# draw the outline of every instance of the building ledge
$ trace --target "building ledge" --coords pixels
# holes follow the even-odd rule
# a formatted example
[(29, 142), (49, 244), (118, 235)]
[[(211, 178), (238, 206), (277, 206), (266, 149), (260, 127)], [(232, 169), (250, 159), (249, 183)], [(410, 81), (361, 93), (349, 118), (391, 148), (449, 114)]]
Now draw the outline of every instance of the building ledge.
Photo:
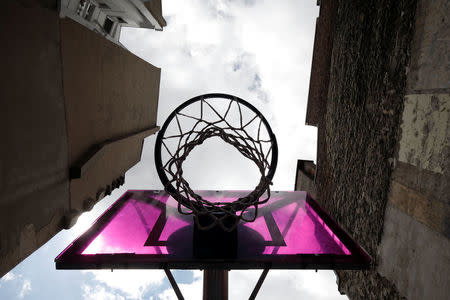
[(89, 169), (92, 166), (101, 158), (110, 146), (111, 148), (114, 144), (127, 139), (133, 138), (138, 135), (143, 135), (146, 137), (155, 133), (159, 130), (159, 125), (151, 128), (147, 129), (113, 140), (108, 140), (102, 143), (95, 145), (89, 150), (85, 153), (81, 159), (71, 167), (69, 172), (71, 180), (81, 178)]

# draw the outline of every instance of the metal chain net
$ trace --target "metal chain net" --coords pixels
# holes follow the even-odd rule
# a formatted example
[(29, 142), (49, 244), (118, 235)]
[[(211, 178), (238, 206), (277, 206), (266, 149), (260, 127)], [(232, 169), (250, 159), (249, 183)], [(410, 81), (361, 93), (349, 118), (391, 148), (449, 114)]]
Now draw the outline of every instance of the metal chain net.
[[(257, 114), (244, 124), (243, 121), (241, 104), (235, 100), (230, 100), (226, 111), (222, 116), (218, 111), (208, 100), (200, 99), (200, 117), (179, 112), (175, 115), (175, 119), (179, 134), (163, 137), (162, 144), (169, 155), (169, 159), (162, 166), (169, 179), (164, 189), (178, 202), (178, 212), (186, 215), (193, 214), (197, 219), (197, 224), (201, 230), (206, 230), (218, 225), (224, 230), (229, 232), (235, 229), (240, 220), (247, 222), (252, 222), (256, 219), (259, 205), (267, 202), (270, 197), (270, 186), (273, 182), (266, 175), (270, 167), (268, 158), (272, 151), (271, 140), (261, 140), (261, 128), (263, 124), (261, 117)], [(242, 155), (255, 163), (261, 175), (259, 183), (247, 196), (239, 198), (232, 202), (212, 202), (203, 198), (192, 190), (189, 184), (183, 177), (183, 163), (194, 148), (211, 137), (219, 137), (225, 142), (235, 147)], [(231, 107), (234, 102), (237, 106), (239, 113), (239, 124), (233, 126), (227, 119)], [(193, 127), (186, 129), (182, 126), (179, 115), (196, 121)], [(218, 119), (213, 121), (204, 120), (204, 109), (207, 105)], [(254, 122), (259, 122), (256, 137), (252, 137), (246, 130)], [(177, 139), (177, 148), (171, 151), (166, 141), (170, 139)], [(198, 218), (205, 215), (210, 222), (201, 225)], [(264, 154), (263, 143), (270, 145), (269, 149)], [(167, 187), (171, 185), (175, 187), (175, 192)], [(250, 212), (249, 207), (255, 208)], [(188, 209), (183, 210), (182, 205)]]

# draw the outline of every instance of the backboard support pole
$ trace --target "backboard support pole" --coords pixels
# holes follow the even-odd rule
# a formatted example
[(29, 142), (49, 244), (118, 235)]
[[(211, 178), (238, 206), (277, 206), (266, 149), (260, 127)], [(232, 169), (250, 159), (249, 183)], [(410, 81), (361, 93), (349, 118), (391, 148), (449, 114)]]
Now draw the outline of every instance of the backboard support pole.
[(170, 284), (171, 284), (174, 291), (178, 299), (179, 300), (184, 300), (184, 298), (173, 276), (169, 268), (164, 268), (164, 270), (168, 279), (169, 279)]
[(269, 271), (269, 269), (267, 268), (265, 269), (264, 269), (250, 297), (249, 296), (249, 300), (254, 300), (256, 297), (267, 275)]
[(209, 269), (203, 271), (203, 300), (228, 300), (228, 270), (216, 269)]

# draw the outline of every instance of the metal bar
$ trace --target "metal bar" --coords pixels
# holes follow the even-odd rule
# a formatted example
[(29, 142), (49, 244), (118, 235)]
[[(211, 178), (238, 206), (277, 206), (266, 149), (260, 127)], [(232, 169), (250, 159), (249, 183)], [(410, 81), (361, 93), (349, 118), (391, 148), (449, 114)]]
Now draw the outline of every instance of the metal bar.
[(269, 271), (269, 269), (267, 268), (265, 269), (264, 269), (253, 291), (249, 298), (249, 300), (254, 300), (256, 297), (267, 275)]
[(164, 270), (168, 279), (171, 284), (174, 291), (178, 299), (179, 300), (184, 300), (184, 298), (174, 278), (172, 274), (168, 268), (164, 268)]
[(204, 269), (203, 286), (203, 300), (228, 300), (228, 270), (216, 269)]

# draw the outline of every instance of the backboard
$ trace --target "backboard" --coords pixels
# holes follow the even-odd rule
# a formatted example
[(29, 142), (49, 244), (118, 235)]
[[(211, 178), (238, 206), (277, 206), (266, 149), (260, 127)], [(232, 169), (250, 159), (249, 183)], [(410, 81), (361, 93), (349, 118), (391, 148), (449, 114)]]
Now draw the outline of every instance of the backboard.
[[(370, 264), (370, 258), (364, 250), (356, 244), (346, 232), (305, 192), (272, 192), (271, 200), (259, 207), (256, 220), (250, 223), (240, 223), (237, 229), (238, 235), (238, 245), (237, 256), (233, 258), (216, 257), (212, 258), (198, 258), (193, 255), (193, 235), (194, 221), (192, 216), (179, 214), (177, 210), (177, 202), (164, 191), (154, 190), (129, 190), (98, 218), (92, 226), (65, 249), (55, 260), (56, 269), (228, 269), (367, 269)], [(248, 191), (195, 191), (209, 201), (232, 201), (237, 198), (248, 194)], [(256, 213), (250, 209), (245, 213)]]

